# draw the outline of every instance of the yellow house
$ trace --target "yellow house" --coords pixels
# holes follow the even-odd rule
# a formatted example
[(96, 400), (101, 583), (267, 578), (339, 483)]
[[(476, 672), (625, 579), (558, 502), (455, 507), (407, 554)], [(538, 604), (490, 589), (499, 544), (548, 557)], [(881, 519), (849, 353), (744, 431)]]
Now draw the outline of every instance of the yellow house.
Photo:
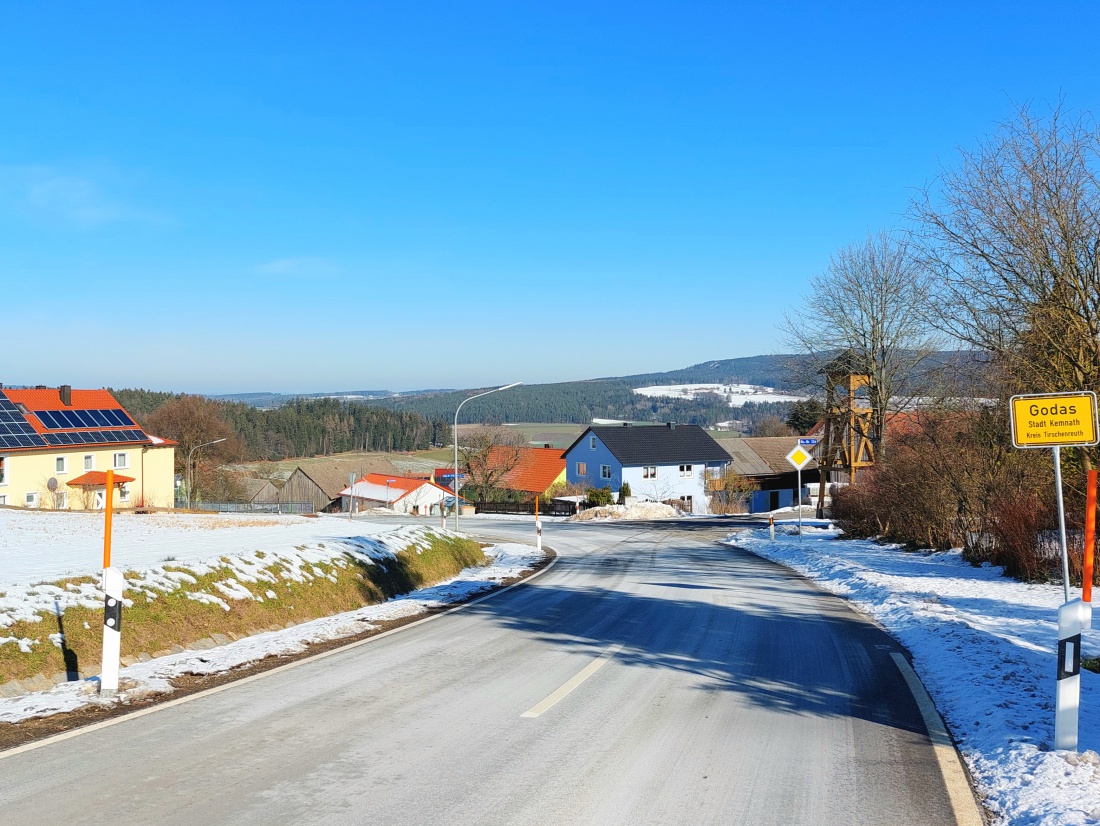
[(0, 505), (63, 510), (97, 510), (106, 507), (106, 470), (115, 471), (113, 505), (122, 508), (174, 506), (174, 448), (177, 443), (146, 434), (107, 390), (73, 390), (68, 385), (57, 388), (7, 389), (0, 386)]

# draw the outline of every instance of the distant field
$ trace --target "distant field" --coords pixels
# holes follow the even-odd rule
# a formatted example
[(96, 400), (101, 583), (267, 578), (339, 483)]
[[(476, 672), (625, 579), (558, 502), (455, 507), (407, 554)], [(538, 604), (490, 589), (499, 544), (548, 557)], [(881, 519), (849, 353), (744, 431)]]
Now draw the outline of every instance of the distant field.
[[(557, 448), (567, 448), (587, 428), (587, 424), (553, 423), (510, 423), (504, 426), (520, 431), (531, 446), (541, 447), (547, 444)], [(459, 424), (459, 430), (460, 434), (483, 426), (479, 424)], [(434, 453), (432, 450), (416, 453), (417, 457), (424, 456)]]

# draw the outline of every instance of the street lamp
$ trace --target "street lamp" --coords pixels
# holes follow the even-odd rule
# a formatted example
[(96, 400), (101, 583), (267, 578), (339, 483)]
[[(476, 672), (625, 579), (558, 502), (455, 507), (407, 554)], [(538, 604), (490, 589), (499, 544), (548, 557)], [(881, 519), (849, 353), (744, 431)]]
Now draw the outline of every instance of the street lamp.
[(192, 485), (193, 478), (192, 465), (192, 455), (200, 448), (227, 441), (226, 437), (192, 447), (188, 454), (187, 466), (188, 498), (188, 510), (191, 510), (193, 502)]
[(387, 509), (392, 509), (390, 501), (390, 484), (396, 481), (396, 479), (387, 479), (386, 486), (386, 501)]
[(467, 402), (499, 391), (509, 389), (521, 385), (523, 382), (516, 382), (490, 390), (466, 398), (457, 407), (454, 419), (453, 437), (454, 441), (454, 462), (455, 472), (453, 484), (453, 490), (455, 497), (454, 529), (457, 533), (459, 526), (459, 497), (458, 486), (459, 472), (458, 449), (458, 416), (462, 406)]

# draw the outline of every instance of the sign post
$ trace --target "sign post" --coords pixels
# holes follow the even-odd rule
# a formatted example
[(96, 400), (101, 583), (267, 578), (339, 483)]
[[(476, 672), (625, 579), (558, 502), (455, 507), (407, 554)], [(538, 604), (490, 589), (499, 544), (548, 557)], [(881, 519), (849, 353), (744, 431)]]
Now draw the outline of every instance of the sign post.
[[(1098, 426), (1096, 393), (1090, 391), (1075, 393), (1029, 394), (1013, 396), (1010, 400), (1010, 414), (1013, 443), (1016, 448), (1051, 448), (1053, 456), (1065, 603), (1059, 607), (1056, 692), (1055, 749), (1077, 750), (1080, 692), (1081, 633), (1091, 627), (1091, 603), (1087, 600), (1070, 600), (1070, 581), (1060, 456), (1061, 447), (1092, 447), (1100, 442), (1100, 430)], [(1083, 593), (1091, 599), (1091, 576), (1089, 583), (1083, 586)]]
[[(801, 438), (798, 445), (788, 453), (785, 457), (790, 464), (796, 468), (797, 472), (797, 489), (795, 498), (798, 511), (798, 533), (801, 542), (802, 536), (801, 503), (801, 471), (813, 458), (810, 452), (802, 447), (803, 440)], [(812, 440), (815, 444), (817, 440)]]

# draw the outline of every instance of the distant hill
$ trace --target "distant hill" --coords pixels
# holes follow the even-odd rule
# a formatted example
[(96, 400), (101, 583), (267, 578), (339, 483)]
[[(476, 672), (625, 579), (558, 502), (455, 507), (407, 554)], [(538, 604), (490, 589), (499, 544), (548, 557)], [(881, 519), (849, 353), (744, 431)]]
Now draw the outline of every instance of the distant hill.
[(444, 389), (432, 389), (400, 393), (388, 390), (358, 390), (315, 393), (287, 394), (272, 392), (260, 392), (213, 395), (207, 397), (219, 401), (241, 402), (257, 408), (268, 409), (277, 408), (297, 399), (311, 399), (332, 398), (349, 401), (373, 401), (383, 399), (426, 394), (434, 394), (450, 392)]
[[(790, 402), (749, 402), (742, 407), (733, 407), (713, 394), (703, 393), (690, 398), (648, 397), (633, 393), (634, 389), (658, 385), (699, 384), (740, 384), (774, 388), (779, 391), (797, 392), (806, 376), (814, 373), (799, 366), (802, 357), (792, 354), (777, 354), (708, 361), (677, 370), (578, 381), (525, 385), (470, 402), (463, 409), (463, 420), (491, 423), (587, 423), (596, 418), (685, 423), (712, 426), (722, 421), (743, 420), (751, 425), (770, 415), (785, 419), (790, 410)], [(431, 420), (451, 421), (458, 404), (468, 397), (475, 389), (457, 390), (422, 390), (397, 394), (389, 391), (352, 391), (292, 395), (272, 393), (234, 394), (214, 398), (237, 401), (265, 408), (277, 408), (296, 399), (330, 398), (417, 414)], [(932, 369), (942, 372), (973, 361), (973, 354), (946, 352), (936, 354), (929, 362)]]

